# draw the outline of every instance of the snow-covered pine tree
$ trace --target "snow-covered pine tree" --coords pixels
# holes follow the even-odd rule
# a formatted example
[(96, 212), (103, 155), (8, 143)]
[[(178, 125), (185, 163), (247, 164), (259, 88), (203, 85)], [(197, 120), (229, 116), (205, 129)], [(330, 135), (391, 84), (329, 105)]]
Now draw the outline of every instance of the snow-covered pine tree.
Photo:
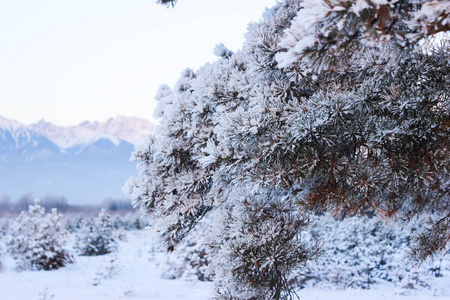
[(76, 243), (75, 247), (81, 256), (94, 256), (107, 254), (117, 250), (117, 246), (115, 230), (111, 221), (110, 215), (103, 208), (94, 220), (87, 220), (83, 219), (80, 225), (80, 229), (76, 232)]
[(450, 236), (449, 120), (449, 42), (422, 50), (422, 39), (449, 28), (448, 1), (408, 0), (404, 1), (328, 0), (283, 0), (265, 12), (260, 22), (250, 25), (243, 49), (233, 54), (222, 51), (221, 59), (195, 72), (185, 71), (174, 91), (161, 89), (159, 116), (161, 121), (158, 135), (152, 138), (148, 147), (140, 150), (134, 156), (139, 162), (139, 176), (129, 181), (128, 188), (134, 203), (149, 215), (151, 223), (161, 232), (170, 250), (209, 212), (223, 217), (214, 217), (218, 229), (215, 240), (211, 242), (213, 265), (217, 265), (216, 280), (221, 299), (290, 299), (293, 295), (292, 287), (287, 282), (291, 271), (316, 255), (315, 249), (304, 244), (300, 239), (308, 213), (324, 210), (340, 214), (355, 214), (372, 210), (390, 218), (399, 213), (408, 218), (422, 214), (434, 214), (429, 229), (418, 238), (412, 254), (419, 261), (447, 247)]
[(45, 209), (40, 204), (39, 200), (35, 200), (35, 204), (29, 206), (28, 212), (24, 211), (20, 214), (15, 222), (11, 225), (10, 236), (7, 241), (8, 252), (19, 262), (18, 267), (22, 269), (50, 270), (54, 270), (64, 266), (69, 263), (73, 262), (73, 257), (67, 250), (63, 248), (67, 233), (61, 223), (61, 216), (57, 213), (56, 209), (52, 209), (51, 213), (45, 215)]

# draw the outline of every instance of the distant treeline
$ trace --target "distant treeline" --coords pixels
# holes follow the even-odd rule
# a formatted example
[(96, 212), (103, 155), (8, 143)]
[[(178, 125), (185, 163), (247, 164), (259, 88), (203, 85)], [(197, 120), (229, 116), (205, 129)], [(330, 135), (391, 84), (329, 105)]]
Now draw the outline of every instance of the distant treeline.
[[(118, 211), (131, 211), (136, 210), (132, 207), (130, 199), (119, 199), (105, 198), (100, 204), (86, 205), (74, 205), (69, 203), (66, 197), (58, 195), (46, 195), (42, 197), (39, 197), (41, 205), (48, 211), (55, 207), (60, 213), (83, 212), (98, 212), (101, 207), (111, 212)], [(24, 194), (14, 202), (8, 195), (0, 195), (0, 216), (10, 214), (17, 214), (24, 210), (28, 210), (29, 206), (34, 204), (35, 197), (31, 194)]]

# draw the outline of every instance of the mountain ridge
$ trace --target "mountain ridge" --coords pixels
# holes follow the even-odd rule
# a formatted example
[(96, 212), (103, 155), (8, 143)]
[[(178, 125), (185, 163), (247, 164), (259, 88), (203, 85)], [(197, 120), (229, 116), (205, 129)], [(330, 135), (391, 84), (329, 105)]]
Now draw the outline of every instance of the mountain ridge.
[[(27, 125), (0, 116), (0, 196), (8, 195), (16, 199), (25, 193), (31, 193), (39, 197), (50, 194), (66, 196), (73, 204), (92, 204), (101, 202), (104, 198), (123, 198), (122, 186), (128, 178), (136, 172), (136, 164), (130, 161), (131, 154), (138, 143), (146, 140), (146, 135), (151, 133), (154, 126), (151, 122), (142, 119), (125, 117), (112, 118), (104, 122), (83, 122), (78, 125), (66, 127), (58, 126), (43, 120), (35, 124)], [(128, 140), (136, 142), (131, 144)]]
[(73, 126), (58, 126), (44, 120), (38, 122), (30, 125), (28, 127), (45, 136), (59, 146), (64, 149), (85, 144), (90, 144), (101, 138), (110, 140), (117, 145), (122, 140), (126, 141), (136, 146), (144, 141), (147, 135), (154, 133), (156, 125), (144, 119), (133, 117), (119, 116), (115, 118), (111, 118), (104, 122), (92, 121), (85, 121)]

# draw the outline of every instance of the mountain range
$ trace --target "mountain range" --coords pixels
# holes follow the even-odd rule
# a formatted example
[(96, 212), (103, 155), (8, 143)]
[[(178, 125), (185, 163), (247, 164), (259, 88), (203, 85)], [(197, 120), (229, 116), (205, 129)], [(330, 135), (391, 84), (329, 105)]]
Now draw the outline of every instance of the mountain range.
[(124, 198), (122, 187), (127, 179), (136, 173), (136, 163), (129, 161), (136, 145), (145, 142), (147, 136), (154, 132), (155, 125), (148, 121), (133, 117), (122, 117), (112, 118), (104, 122), (84, 122), (75, 126), (67, 127), (58, 126), (42, 120), (35, 124), (27, 125), (0, 116), (0, 196), (8, 196), (15, 200), (25, 193), (31, 193), (36, 197), (42, 197), (46, 195), (56, 195), (66, 197), (71, 204), (97, 204), (107, 198), (119, 199)]

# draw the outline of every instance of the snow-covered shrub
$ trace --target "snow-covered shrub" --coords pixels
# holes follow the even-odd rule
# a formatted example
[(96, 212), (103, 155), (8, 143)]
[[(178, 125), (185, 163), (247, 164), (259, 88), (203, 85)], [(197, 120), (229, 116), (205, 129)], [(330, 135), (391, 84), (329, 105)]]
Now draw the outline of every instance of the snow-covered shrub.
[(313, 286), (347, 288), (370, 288), (373, 284), (388, 283), (401, 287), (419, 288), (428, 287), (432, 277), (443, 275), (441, 267), (443, 261), (437, 258), (433, 261), (424, 263), (416, 268), (407, 258), (411, 238), (424, 224), (425, 217), (413, 221), (404, 226), (386, 223), (376, 217), (371, 218), (365, 217), (351, 217), (337, 220), (328, 215), (324, 216), (315, 217), (311, 224), (311, 238), (320, 239), (323, 244), (323, 252), (317, 261), (308, 263), (307, 268), (298, 273), (295, 279), (298, 286), (303, 287)]
[(75, 247), (78, 251), (80, 255), (89, 256), (104, 255), (116, 251), (117, 248), (116, 235), (112, 224), (110, 215), (103, 209), (95, 219), (87, 221), (85, 220), (81, 223), (81, 227), (76, 234), (76, 243)]
[(67, 232), (62, 226), (61, 221), (61, 215), (58, 214), (56, 209), (52, 209), (51, 213), (45, 215), (45, 209), (40, 204), (39, 200), (35, 200), (35, 205), (30, 205), (28, 211), (23, 211), (11, 225), (10, 234), (7, 240), (7, 245), (8, 251), (18, 262), (19, 269), (46, 270), (52, 270), (60, 268), (73, 261), (72, 255), (63, 247), (65, 243)]
[(74, 233), (80, 229), (85, 217), (81, 215), (77, 216), (66, 216), (65, 221), (65, 225), (64, 225), (66, 230), (71, 233)]

